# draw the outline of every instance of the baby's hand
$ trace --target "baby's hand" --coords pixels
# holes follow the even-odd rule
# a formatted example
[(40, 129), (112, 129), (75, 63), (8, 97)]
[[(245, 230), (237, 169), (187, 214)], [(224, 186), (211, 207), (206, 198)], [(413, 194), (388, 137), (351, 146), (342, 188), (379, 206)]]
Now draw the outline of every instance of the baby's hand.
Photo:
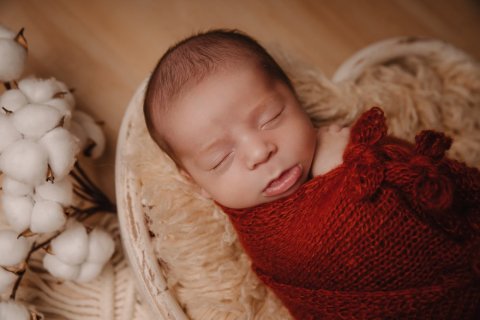
[(312, 167), (312, 175), (315, 176), (324, 174), (343, 163), (343, 154), (349, 140), (350, 132), (350, 128), (346, 127), (341, 127), (335, 124), (329, 126), (323, 127), (318, 130), (317, 137), (317, 145)]

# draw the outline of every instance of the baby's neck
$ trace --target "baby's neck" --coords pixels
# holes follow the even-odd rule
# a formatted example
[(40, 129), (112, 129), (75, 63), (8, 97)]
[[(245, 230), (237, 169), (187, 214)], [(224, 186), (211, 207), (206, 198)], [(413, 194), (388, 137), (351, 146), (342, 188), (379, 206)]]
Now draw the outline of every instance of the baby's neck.
[(317, 143), (316, 150), (312, 165), (311, 174), (313, 177), (327, 173), (343, 163), (343, 154), (350, 138), (350, 128), (346, 127), (342, 128), (337, 125), (330, 125), (319, 129), (317, 135)]

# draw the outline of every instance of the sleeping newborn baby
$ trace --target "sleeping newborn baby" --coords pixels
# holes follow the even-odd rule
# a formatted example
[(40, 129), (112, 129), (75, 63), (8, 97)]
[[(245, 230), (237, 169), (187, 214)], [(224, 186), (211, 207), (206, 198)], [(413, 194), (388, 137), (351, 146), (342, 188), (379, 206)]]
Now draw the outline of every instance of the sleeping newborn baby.
[(169, 49), (162, 57), (151, 75), (145, 95), (144, 112), (149, 133), (159, 146), (174, 160), (182, 174), (193, 181), (201, 194), (215, 201), (229, 217), (258, 277), (275, 292), (296, 319), (430, 319), (476, 319), (480, 314), (480, 171), (444, 157), (452, 141), (441, 133), (426, 131), (419, 134), (414, 145), (388, 135), (383, 111), (375, 107), (361, 115), (350, 129), (333, 125), (316, 129), (301, 106), (289, 78), (263, 47), (250, 37), (237, 31), (215, 30), (187, 38)]

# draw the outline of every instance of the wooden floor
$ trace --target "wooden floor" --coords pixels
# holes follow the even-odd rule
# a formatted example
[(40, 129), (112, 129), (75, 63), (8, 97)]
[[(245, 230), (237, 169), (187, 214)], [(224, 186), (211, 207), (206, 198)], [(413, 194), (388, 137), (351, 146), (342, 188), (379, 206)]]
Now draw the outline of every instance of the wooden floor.
[(35, 74), (42, 77), (55, 77), (75, 88), (78, 106), (106, 122), (105, 127), (108, 138), (108, 152), (90, 168), (103, 189), (114, 198), (114, 160), (116, 137), (125, 108), (136, 87), (149, 73), (162, 53), (173, 43), (194, 32), (219, 27), (240, 29), (254, 36), (263, 43), (279, 45), (302, 60), (323, 70), (327, 75), (331, 75), (339, 64), (355, 51), (372, 42), (389, 37), (401, 35), (415, 35), (437, 37), (452, 43), (480, 60), (480, 0), (306, 0), (264, 0), (212, 0), (208, 1), (124, 0), (99, 1), (89, 0), (0, 0), (0, 23), (17, 30), (24, 26), (30, 49), (27, 74)]

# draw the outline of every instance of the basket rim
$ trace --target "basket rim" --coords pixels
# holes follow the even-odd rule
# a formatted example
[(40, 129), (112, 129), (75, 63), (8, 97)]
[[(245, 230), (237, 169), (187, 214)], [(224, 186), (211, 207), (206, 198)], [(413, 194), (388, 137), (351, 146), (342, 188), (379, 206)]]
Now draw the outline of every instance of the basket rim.
[(150, 239), (144, 217), (144, 211), (139, 197), (140, 193), (139, 180), (128, 167), (125, 156), (132, 128), (132, 120), (137, 108), (142, 105), (147, 79), (144, 79), (137, 89), (128, 106), (123, 118), (118, 137), (115, 164), (115, 184), (117, 203), (117, 212), (119, 221), (122, 243), (129, 263), (136, 279), (137, 287), (148, 304), (151, 312), (156, 315), (160, 314), (165, 320), (189, 320), (167, 286), (165, 279), (156, 260), (153, 246)]
[(427, 56), (435, 54), (447, 57), (450, 56), (475, 61), (472, 57), (465, 52), (445, 41), (433, 38), (408, 36), (401, 36), (399, 37), (394, 37), (375, 42), (361, 49), (352, 55), (339, 66), (332, 77), (332, 81), (336, 83), (347, 80), (351, 80), (355, 81), (362, 73), (367, 68), (376, 65), (381, 64), (393, 59), (408, 55), (412, 55)]

